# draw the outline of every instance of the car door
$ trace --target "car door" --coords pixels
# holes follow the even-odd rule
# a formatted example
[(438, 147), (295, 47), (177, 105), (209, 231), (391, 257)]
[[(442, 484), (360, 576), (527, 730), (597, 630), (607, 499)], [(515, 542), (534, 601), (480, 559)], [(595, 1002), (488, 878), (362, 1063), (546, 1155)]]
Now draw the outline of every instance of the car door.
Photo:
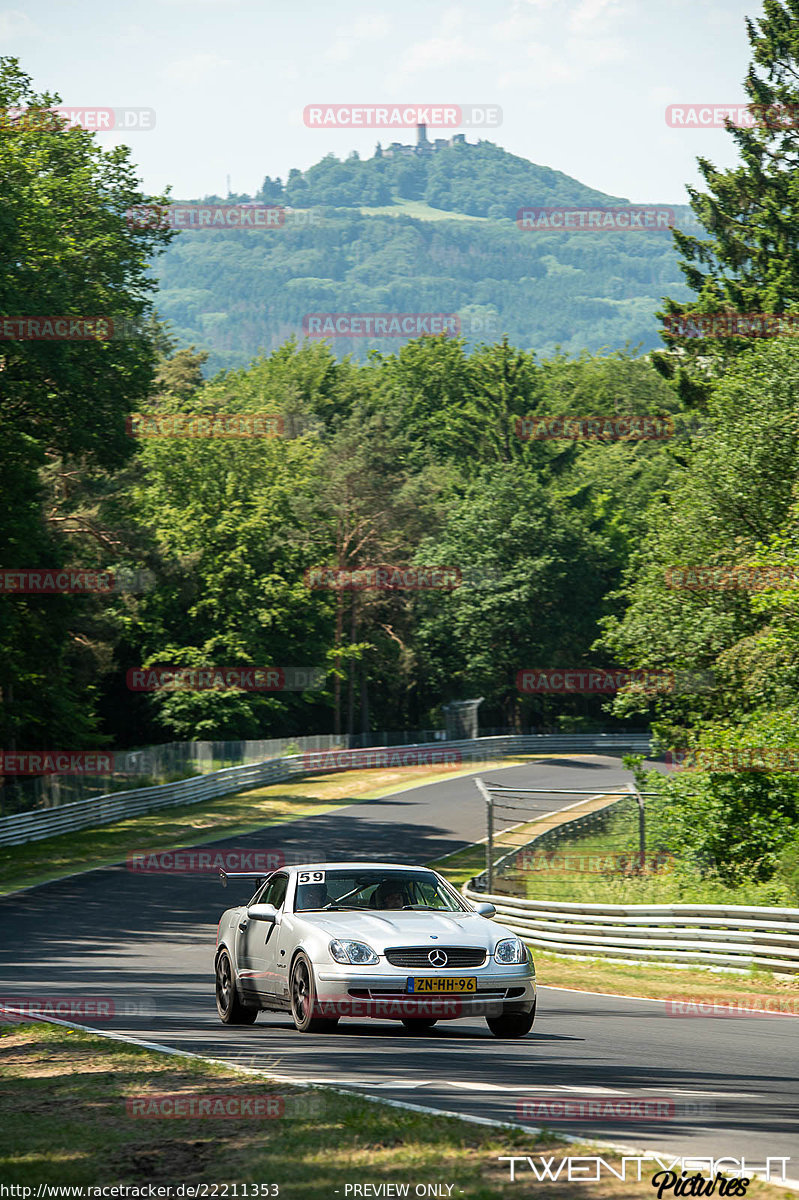
[(288, 881), (287, 875), (279, 872), (268, 881), (256, 899), (258, 904), (272, 904), (278, 912), (277, 921), (273, 923), (256, 920), (251, 920), (243, 913), (239, 928), (240, 932), (239, 955), (240, 972), (239, 977), (243, 991), (263, 1003), (274, 997), (277, 990), (277, 949)]

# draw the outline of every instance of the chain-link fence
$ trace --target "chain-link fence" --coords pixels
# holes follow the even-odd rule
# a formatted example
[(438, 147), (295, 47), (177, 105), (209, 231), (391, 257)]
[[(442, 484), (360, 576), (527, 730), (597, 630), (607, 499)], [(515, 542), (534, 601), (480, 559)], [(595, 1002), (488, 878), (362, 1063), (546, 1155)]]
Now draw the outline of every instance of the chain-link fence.
[(493, 893), (527, 897), (536, 894), (572, 896), (589, 892), (598, 882), (639, 880), (668, 873), (674, 866), (674, 855), (647, 840), (647, 803), (655, 804), (657, 795), (649, 792), (641, 793), (631, 784), (599, 792), (582, 789), (513, 789), (478, 779), (477, 784), (486, 801), (485, 869), (476, 878), (476, 886)]
[[(321, 734), (249, 740), (174, 742), (116, 752), (103, 752), (111, 767), (107, 772), (95, 774), (68, 774), (44, 773), (33, 776), (7, 775), (0, 786), (0, 816), (55, 807), (100, 795), (174, 782), (229, 767), (248, 764), (307, 751), (344, 750), (424, 744), (455, 739), (461, 724), (448, 722), (448, 728), (383, 731), (357, 734)], [(550, 734), (549, 730), (503, 727), (479, 729), (480, 738)], [(581, 735), (557, 735), (565, 742), (571, 739), (579, 743)]]
[(109, 761), (110, 771), (97, 774), (43, 774), (32, 777), (7, 775), (0, 790), (0, 815), (61, 806), (68, 803), (114, 792), (174, 782), (233, 766), (242, 765), (309, 750), (313, 751), (347, 747), (347, 737), (331, 735), (250, 740), (174, 742), (102, 755)]
[(360, 734), (355, 736), (328, 734), (289, 736), (268, 739), (173, 742), (106, 754), (112, 768), (104, 773), (74, 775), (51, 773), (32, 776), (6, 775), (0, 787), (0, 815), (50, 808), (108, 793), (169, 783), (228, 767), (247, 764), (301, 752), (415, 744), (447, 739), (446, 729), (406, 730)]

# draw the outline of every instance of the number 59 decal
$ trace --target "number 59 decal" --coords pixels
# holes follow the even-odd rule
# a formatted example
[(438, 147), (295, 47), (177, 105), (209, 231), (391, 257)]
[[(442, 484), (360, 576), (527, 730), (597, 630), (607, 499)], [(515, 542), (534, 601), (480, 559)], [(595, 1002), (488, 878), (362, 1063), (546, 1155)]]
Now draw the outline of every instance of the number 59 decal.
[(325, 882), (325, 871), (303, 871), (298, 873), (298, 885), (306, 884), (321, 883)]

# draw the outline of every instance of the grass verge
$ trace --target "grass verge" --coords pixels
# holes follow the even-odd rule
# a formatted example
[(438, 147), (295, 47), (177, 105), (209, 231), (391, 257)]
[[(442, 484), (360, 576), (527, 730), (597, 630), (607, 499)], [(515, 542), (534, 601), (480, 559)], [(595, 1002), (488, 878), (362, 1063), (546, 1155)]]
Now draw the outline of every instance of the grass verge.
[[(641, 875), (621, 865), (625, 855), (629, 858), (638, 851), (638, 816), (636, 804), (624, 802), (610, 816), (607, 829), (564, 838), (556, 847), (540, 852), (534, 867), (519, 874), (516, 879), (524, 887), (528, 898), (619, 904), (732, 904), (787, 907), (794, 906), (786, 882), (778, 876), (766, 881), (743, 880), (733, 885), (726, 883), (713, 872), (702, 874), (694, 862), (668, 853), (668, 847), (655, 845), (654, 837), (647, 837), (648, 866)], [(663, 852), (662, 864), (657, 870), (651, 865), (657, 851)], [(553, 855), (552, 861), (547, 863), (547, 855)]]
[(480, 223), (490, 223), (491, 219), (448, 210), (442, 210), (429, 205), (423, 201), (397, 197), (390, 205), (376, 206), (362, 206), (358, 211), (364, 215), (387, 216), (403, 216), (430, 221), (454, 221)]
[[(490, 1128), (374, 1103), (322, 1089), (299, 1089), (224, 1067), (163, 1055), (53, 1025), (0, 1026), (0, 1075), (3, 1081), (3, 1120), (0, 1124), (0, 1176), (7, 1186), (78, 1185), (276, 1184), (280, 1193), (261, 1189), (258, 1196), (279, 1194), (284, 1200), (330, 1200), (354, 1183), (409, 1185), (411, 1196), (419, 1184), (452, 1185), (450, 1195), (476, 1200), (499, 1200), (520, 1195), (519, 1179), (510, 1184), (507, 1164), (497, 1162), (500, 1155), (600, 1155), (620, 1170), (619, 1155), (559, 1141), (555, 1134)], [(626, 1182), (612, 1179), (591, 1184), (591, 1198), (620, 1200), (652, 1193), (647, 1180)], [(535, 1184), (536, 1195), (585, 1200), (585, 1182)], [(156, 1114), (173, 1111), (177, 1101), (196, 1112), (202, 1100), (210, 1113), (228, 1112), (226, 1117), (190, 1115), (168, 1118)], [(746, 1194), (769, 1200), (792, 1194), (778, 1186), (755, 1182)], [(257, 1101), (264, 1115), (251, 1115)]]
[[(472, 764), (464, 768), (415, 766), (330, 773), (231, 794), (210, 801), (161, 809), (151, 813), (110, 824), (16, 846), (0, 847), (0, 896), (19, 889), (49, 882), (83, 871), (120, 863), (131, 852), (195, 846), (263, 829), (410, 788), (473, 773), (477, 768)], [(519, 765), (522, 759), (505, 759), (487, 763), (485, 769)]]

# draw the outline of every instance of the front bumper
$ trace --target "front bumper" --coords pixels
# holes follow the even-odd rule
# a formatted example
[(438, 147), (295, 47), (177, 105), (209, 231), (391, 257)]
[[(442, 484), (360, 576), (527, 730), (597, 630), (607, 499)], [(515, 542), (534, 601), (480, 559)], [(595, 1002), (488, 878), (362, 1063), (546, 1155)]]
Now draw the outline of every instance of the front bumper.
[(315, 972), (318, 1011), (320, 1016), (378, 1017), (383, 1019), (424, 1018), (451, 1020), (472, 1016), (496, 1016), (512, 1013), (527, 1013), (534, 1007), (536, 998), (535, 978), (527, 964), (498, 968), (493, 965), (473, 969), (435, 972), (437, 978), (472, 976), (477, 979), (477, 992), (463, 994), (443, 993), (409, 994), (406, 990), (408, 976), (422, 972), (387, 967), (382, 963), (372, 969), (331, 965), (317, 968)]

